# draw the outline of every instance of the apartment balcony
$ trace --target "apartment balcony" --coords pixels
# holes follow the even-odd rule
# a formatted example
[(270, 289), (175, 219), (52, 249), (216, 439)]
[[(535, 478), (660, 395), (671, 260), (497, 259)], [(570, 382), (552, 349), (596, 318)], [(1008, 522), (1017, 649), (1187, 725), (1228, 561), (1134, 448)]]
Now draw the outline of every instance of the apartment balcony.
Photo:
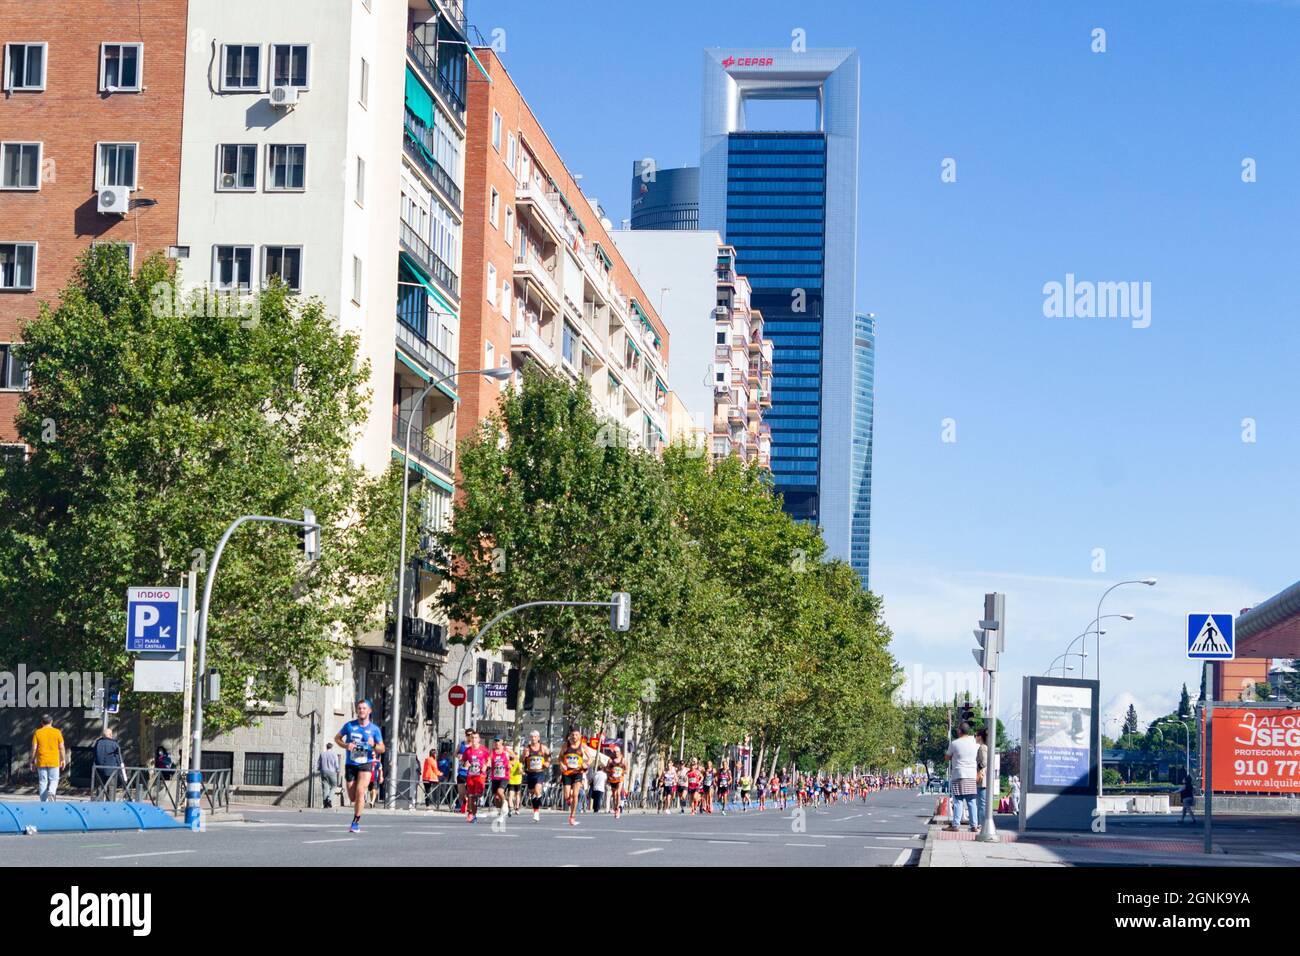
[(404, 125), (403, 145), (405, 153), (415, 167), (426, 175), (436, 188), (440, 190), (458, 214), (463, 212), (463, 200), (462, 191), (451, 176), (423, 146), (418, 133), (409, 122)]
[(438, 377), (446, 377), (454, 374), (456, 370), (456, 362), (431, 343), (419, 331), (409, 326), (400, 313), (396, 325), (395, 341), (398, 348), (417, 361), (427, 371)]
[(531, 283), (548, 301), (553, 311), (557, 312), (561, 311), (563, 301), (555, 275), (543, 262), (540, 257), (529, 251), (527, 252), (517, 252), (514, 258), (514, 276)]
[[(422, 432), (418, 421), (411, 432), (410, 458), (431, 469), (435, 470), (450, 480), (454, 479), (454, 456), (452, 450), (434, 440)], [(410, 419), (398, 413), (393, 414), (393, 442), (399, 449), (405, 446), (407, 431)]]
[(418, 72), (441, 97), (462, 125), (464, 124), (466, 108), (464, 101), (449, 81), (439, 70), (432, 54), (413, 32), (407, 31), (407, 51)]
[(736, 273), (733, 265), (718, 265), (716, 269), (716, 276), (718, 284), (731, 285), (735, 285), (736, 281)]
[[(447, 654), (447, 625), (426, 620), (422, 618), (406, 615), (403, 620), (403, 651), (414, 650), (429, 654)], [(384, 637), (385, 644), (395, 645), (396, 623), (391, 618), (387, 622)]]
[(442, 261), (421, 236), (405, 221), (399, 221), (399, 240), (403, 249), (417, 261), (419, 265), (453, 297), (459, 298), (459, 278), (446, 263)]
[(566, 224), (567, 214), (556, 192), (545, 189), (536, 182), (530, 179), (516, 188), (516, 203), (528, 206), (534, 213), (533, 218), (550, 231), (554, 240), (560, 244), (568, 245)]
[(512, 333), (512, 350), (521, 352), (530, 355), (544, 367), (552, 370), (558, 363), (558, 356), (553, 346), (543, 338), (540, 328), (527, 322), (517, 322)]
[(760, 383), (760, 379), (761, 371), (759, 363), (751, 361), (748, 366), (748, 383), (752, 386), (757, 387)]

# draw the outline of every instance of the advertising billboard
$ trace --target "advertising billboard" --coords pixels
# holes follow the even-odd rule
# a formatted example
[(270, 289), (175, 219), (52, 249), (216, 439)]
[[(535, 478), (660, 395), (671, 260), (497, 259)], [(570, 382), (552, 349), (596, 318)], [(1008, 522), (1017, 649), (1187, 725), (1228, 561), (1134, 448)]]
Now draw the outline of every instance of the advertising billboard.
[(1036, 786), (1071, 788), (1080, 786), (1087, 787), (1094, 762), (1095, 728), (1093, 719), (1091, 687), (1038, 684), (1035, 690), (1035, 734), (1036, 748), (1032, 782)]
[(1212, 785), (1215, 792), (1272, 793), (1300, 793), (1300, 708), (1280, 708), (1224, 707), (1214, 706), (1212, 720)]

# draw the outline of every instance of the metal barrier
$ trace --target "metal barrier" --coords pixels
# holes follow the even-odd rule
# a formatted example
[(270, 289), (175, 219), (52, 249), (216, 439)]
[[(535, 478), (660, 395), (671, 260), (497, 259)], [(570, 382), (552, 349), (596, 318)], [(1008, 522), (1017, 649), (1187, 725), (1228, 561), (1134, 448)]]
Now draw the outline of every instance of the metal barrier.
[[(132, 802), (147, 803), (175, 813), (181, 813), (186, 805), (185, 778), (177, 769), (163, 769), (152, 767), (96, 766), (92, 770), (92, 799), (114, 801), (121, 799)], [(201, 770), (201, 796), (210, 811), (229, 810), (232, 772), (229, 768)]]

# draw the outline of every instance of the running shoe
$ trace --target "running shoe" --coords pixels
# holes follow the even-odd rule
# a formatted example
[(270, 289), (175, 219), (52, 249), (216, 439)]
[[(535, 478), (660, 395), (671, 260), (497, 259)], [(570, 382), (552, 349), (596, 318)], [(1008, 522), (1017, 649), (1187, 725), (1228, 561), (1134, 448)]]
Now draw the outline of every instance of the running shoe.
[(350, 832), (355, 834), (360, 832), (360, 828), (359, 821), (354, 820), (350, 826)]

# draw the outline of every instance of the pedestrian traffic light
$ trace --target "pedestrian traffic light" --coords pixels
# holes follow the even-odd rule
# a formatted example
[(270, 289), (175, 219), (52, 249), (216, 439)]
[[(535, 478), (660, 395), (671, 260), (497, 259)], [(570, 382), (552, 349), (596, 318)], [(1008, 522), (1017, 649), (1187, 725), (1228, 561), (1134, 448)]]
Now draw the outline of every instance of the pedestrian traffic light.
[(316, 522), (316, 517), (311, 509), (303, 508), (303, 526), (298, 530), (299, 542), (298, 547), (303, 553), (305, 560), (309, 563), (315, 563), (319, 557), (319, 526)]
[(520, 682), (519, 677), (519, 670), (515, 667), (511, 667), (507, 675), (506, 704), (507, 709), (514, 710), (518, 710), (519, 686)]
[(629, 631), (631, 607), (630, 594), (626, 592), (615, 592), (611, 598), (611, 628), (615, 631), (624, 632)]
[(524, 687), (524, 699), (523, 704), (524, 710), (529, 710), (534, 709), (537, 680), (537, 674), (534, 670), (529, 675)]
[(104, 712), (107, 714), (117, 714), (120, 710), (120, 689), (118, 683), (114, 680), (110, 680), (106, 682), (104, 693)]
[(973, 726), (975, 719), (975, 710), (968, 696), (961, 709), (960, 716), (961, 722)]

